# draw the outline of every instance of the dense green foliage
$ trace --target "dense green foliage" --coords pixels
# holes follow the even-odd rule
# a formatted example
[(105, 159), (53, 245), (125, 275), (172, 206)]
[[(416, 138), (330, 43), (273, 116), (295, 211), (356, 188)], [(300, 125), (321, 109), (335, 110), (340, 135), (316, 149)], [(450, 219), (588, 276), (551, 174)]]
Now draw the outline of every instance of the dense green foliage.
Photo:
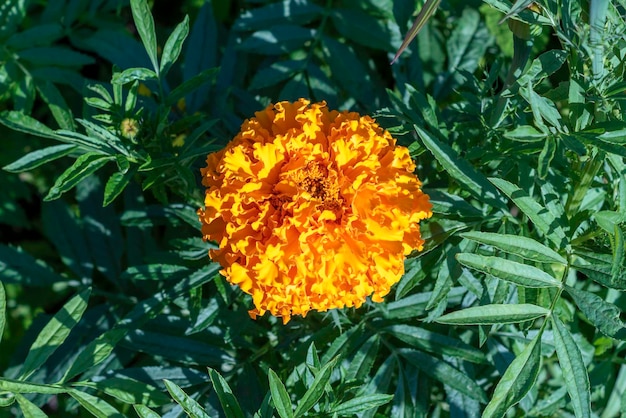
[[(389, 64), (424, 3), (411, 0), (228, 0), (149, 3), (145, 0), (67, 0), (49, 1), (5, 0), (0, 6), (0, 182), (0, 416), (285, 417), (313, 416), (406, 417), (598, 416), (604, 418), (626, 416), (625, 322), (626, 256), (626, 127), (623, 105), (626, 95), (626, 4), (623, 0), (443, 1), (394, 65)], [(204, 202), (198, 174), (207, 154), (223, 147), (238, 130), (241, 121), (272, 102), (302, 98), (372, 115), (410, 149), (436, 215), (422, 226), (427, 248), (406, 260), (406, 273), (383, 303), (292, 318), (287, 325), (271, 316), (250, 320), (251, 298), (225, 281), (206, 254), (216, 244), (202, 242), (196, 211)]]

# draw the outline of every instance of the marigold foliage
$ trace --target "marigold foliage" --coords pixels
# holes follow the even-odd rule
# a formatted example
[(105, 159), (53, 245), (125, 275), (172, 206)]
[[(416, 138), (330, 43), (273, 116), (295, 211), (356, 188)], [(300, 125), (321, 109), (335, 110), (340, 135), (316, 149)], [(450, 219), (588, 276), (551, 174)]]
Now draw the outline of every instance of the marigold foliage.
[(249, 312), (253, 319), (267, 311), (287, 322), (292, 315), (306, 315), (310, 310), (325, 311), (333, 308), (360, 307), (368, 296), (379, 303), (404, 273), (404, 257), (415, 249), (422, 250), (424, 242), (420, 234), (419, 221), (432, 215), (429, 197), (421, 191), (421, 182), (413, 173), (415, 166), (406, 147), (396, 146), (396, 141), (370, 117), (348, 112), (329, 111), (324, 102), (312, 104), (301, 98), (296, 103), (282, 102), (269, 106), (244, 122), (238, 135), (221, 151), (208, 155), (206, 167), (201, 170), (206, 191), (205, 208), (198, 211), (204, 239), (217, 241), (220, 249), (210, 251), (211, 258), (223, 266), (222, 275), (252, 296), (255, 308)]

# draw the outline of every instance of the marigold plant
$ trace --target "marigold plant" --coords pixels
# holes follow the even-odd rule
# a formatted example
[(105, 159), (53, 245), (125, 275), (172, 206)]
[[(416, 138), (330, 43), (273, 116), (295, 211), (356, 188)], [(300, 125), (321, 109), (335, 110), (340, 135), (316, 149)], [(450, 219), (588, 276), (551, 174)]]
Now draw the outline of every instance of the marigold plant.
[(419, 221), (432, 215), (429, 197), (421, 191), (421, 182), (413, 173), (415, 166), (406, 147), (396, 146), (396, 141), (371, 118), (352, 112), (329, 111), (324, 102), (311, 104), (305, 99), (292, 103), (284, 101), (269, 106), (244, 122), (238, 135), (222, 150), (207, 156), (207, 166), (202, 169), (203, 183), (206, 187), (205, 208), (198, 211), (202, 224), (203, 238), (219, 242), (219, 250), (210, 250), (210, 257), (223, 266), (222, 275), (252, 296), (255, 307), (249, 314), (254, 318), (268, 311), (288, 322), (292, 315), (306, 315), (310, 310), (325, 311), (333, 308), (360, 307), (368, 296), (379, 303), (404, 273), (404, 257), (415, 249), (422, 250), (424, 242), (420, 234)]

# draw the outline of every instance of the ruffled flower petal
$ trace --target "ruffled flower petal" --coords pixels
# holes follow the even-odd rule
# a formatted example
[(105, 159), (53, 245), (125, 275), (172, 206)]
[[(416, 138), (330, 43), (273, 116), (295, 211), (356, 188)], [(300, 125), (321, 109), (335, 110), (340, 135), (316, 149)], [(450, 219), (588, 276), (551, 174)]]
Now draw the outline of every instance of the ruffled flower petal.
[(249, 314), (253, 319), (268, 312), (288, 322), (293, 315), (306, 315), (310, 310), (321, 311), (336, 308), (361, 306), (368, 296), (380, 303), (404, 272), (404, 259), (413, 249), (422, 250), (424, 242), (420, 235), (419, 221), (432, 215), (429, 197), (421, 191), (421, 182), (413, 172), (415, 167), (406, 148), (397, 146), (395, 140), (370, 117), (348, 112), (329, 111), (324, 103), (314, 103), (301, 99), (294, 103), (282, 102), (269, 106), (242, 124), (241, 131), (223, 150), (209, 155), (206, 167), (201, 170), (203, 184), (206, 188), (205, 208), (199, 209), (203, 239), (217, 241), (219, 249), (210, 251), (210, 257), (223, 266), (223, 276), (251, 296), (255, 307)]

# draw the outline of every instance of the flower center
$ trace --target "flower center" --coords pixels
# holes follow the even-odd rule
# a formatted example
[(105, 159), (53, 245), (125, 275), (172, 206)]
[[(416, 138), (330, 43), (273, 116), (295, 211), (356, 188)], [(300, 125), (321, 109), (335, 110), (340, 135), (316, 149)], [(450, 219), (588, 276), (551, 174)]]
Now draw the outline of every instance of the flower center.
[(321, 163), (313, 161), (309, 163), (304, 167), (294, 172), (291, 176), (292, 180), (302, 192), (305, 192), (313, 198), (321, 201), (319, 208), (320, 210), (329, 209), (327, 210), (337, 211), (341, 208), (343, 200), (340, 195), (340, 190), (337, 179), (337, 174), (329, 169)]

